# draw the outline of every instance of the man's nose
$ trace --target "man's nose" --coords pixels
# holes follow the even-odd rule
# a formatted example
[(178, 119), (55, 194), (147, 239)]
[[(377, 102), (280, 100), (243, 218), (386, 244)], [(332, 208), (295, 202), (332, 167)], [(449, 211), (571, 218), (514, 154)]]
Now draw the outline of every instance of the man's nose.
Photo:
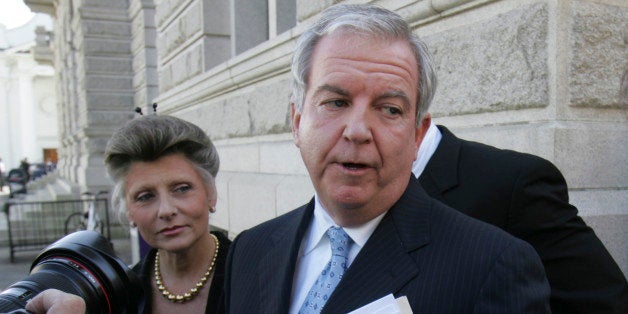
[(372, 132), (371, 132), (373, 115), (367, 104), (353, 104), (347, 113), (343, 133), (343, 138), (356, 144), (363, 144), (370, 143), (373, 138)]

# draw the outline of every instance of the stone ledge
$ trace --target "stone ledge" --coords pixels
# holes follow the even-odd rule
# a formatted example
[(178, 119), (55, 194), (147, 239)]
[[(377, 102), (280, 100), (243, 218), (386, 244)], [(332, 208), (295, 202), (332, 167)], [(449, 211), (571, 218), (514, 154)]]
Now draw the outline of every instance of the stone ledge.
[(579, 215), (583, 217), (596, 216), (628, 215), (628, 187), (621, 189), (569, 190), (570, 203), (577, 207), (579, 212)]

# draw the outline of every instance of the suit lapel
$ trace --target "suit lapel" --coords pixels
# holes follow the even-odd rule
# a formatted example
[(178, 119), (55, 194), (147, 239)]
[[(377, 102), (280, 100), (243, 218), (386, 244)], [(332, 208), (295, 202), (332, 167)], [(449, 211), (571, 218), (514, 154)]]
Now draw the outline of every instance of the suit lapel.
[(429, 240), (429, 215), (432, 205), (431, 200), (419, 185), (416, 179), (412, 177), (409, 185), (401, 199), (391, 208), (369, 239), (347, 271), (323, 309), (323, 313), (345, 313), (353, 310), (391, 293), (396, 293), (405, 285), (419, 274), (420, 270), (409, 253), (427, 245)]
[(443, 201), (443, 193), (450, 189), (455, 187), (459, 184), (458, 175), (458, 167), (461, 145), (461, 141), (452, 133), (446, 128), (442, 126), (438, 126), (442, 136), (441, 140), (435, 152), (428, 162), (425, 169), (419, 178), (420, 183), (429, 195), (439, 200)]
[[(292, 217), (272, 234), (270, 240), (273, 244), (266, 255), (260, 260), (258, 265), (259, 279), (258, 283), (261, 294), (261, 300), (264, 300), (264, 304), (259, 304), (261, 313), (287, 313), (289, 309), (291, 297), (293, 281), (298, 253), (302, 239), (311, 219), (314, 205), (313, 206), (313, 199), (310, 203), (295, 210)], [(283, 265), (278, 269), (276, 265)]]

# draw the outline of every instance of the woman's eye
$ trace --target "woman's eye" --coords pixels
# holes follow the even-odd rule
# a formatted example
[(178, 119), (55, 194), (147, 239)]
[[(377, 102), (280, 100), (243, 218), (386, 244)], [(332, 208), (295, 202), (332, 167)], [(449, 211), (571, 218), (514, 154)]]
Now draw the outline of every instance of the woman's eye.
[(174, 191), (177, 192), (182, 193), (190, 190), (191, 188), (191, 186), (187, 185), (180, 185), (175, 187)]

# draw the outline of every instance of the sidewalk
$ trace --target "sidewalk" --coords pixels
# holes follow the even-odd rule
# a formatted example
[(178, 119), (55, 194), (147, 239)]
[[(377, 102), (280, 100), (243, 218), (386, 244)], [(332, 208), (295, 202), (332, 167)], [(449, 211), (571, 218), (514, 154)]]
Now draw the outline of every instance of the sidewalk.
[(10, 255), (8, 246), (4, 245), (0, 247), (0, 290), (3, 290), (13, 283), (20, 280), (29, 274), (31, 263), (35, 258), (39, 252), (37, 251), (20, 253), (15, 255), (15, 262), (10, 264), (9, 257)]
[[(8, 239), (5, 213), (0, 211), (0, 291), (3, 290), (13, 283), (20, 280), (29, 274), (31, 264), (39, 252), (40, 251), (24, 252), (16, 254), (14, 263), (10, 263), (10, 254), (8, 244)], [(3, 208), (5, 201), (6, 203), (9, 199), (8, 191), (9, 192), (8, 186), (4, 186), (4, 189), (0, 189), (0, 210)]]

